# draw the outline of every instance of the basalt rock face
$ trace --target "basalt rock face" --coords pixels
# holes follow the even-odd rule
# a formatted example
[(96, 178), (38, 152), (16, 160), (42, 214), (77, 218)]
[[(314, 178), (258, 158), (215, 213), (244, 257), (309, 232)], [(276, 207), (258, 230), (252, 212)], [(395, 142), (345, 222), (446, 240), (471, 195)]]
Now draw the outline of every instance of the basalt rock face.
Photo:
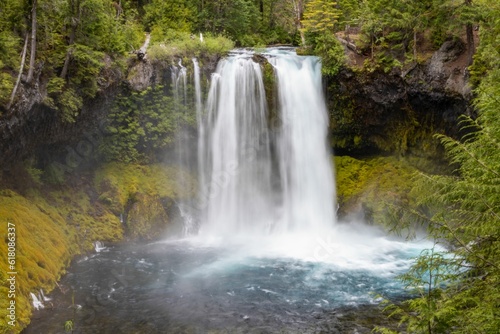
[(95, 98), (85, 100), (82, 108), (75, 118), (75, 122), (69, 122), (63, 121), (58, 111), (49, 108), (44, 102), (47, 97), (47, 80), (43, 78), (38, 78), (33, 85), (21, 85), (17, 94), (19, 98), (9, 111), (5, 111), (0, 117), (0, 170), (10, 170), (18, 163), (33, 156), (40, 157), (39, 162), (43, 164), (43, 160), (49, 156), (54, 156), (65, 154), (67, 146), (74, 147), (86, 134), (94, 131), (99, 127), (99, 123), (105, 117), (107, 110), (113, 98), (120, 90), (120, 84), (123, 74), (117, 71), (106, 76), (106, 82), (100, 83), (100, 90)]
[[(110, 107), (118, 94), (134, 91), (141, 91), (156, 85), (164, 85), (169, 87), (171, 83), (171, 72), (173, 63), (146, 59), (142, 61), (136, 60), (130, 61), (127, 73), (114, 70), (106, 74), (105, 80), (99, 83), (99, 92), (95, 98), (85, 100), (82, 108), (73, 123), (63, 121), (58, 112), (45, 105), (44, 101), (47, 96), (47, 80), (39, 76), (32, 85), (20, 85), (15, 103), (10, 110), (0, 110), (0, 170), (8, 170), (14, 168), (17, 163), (34, 156), (39, 163), (39, 168), (45, 168), (44, 160), (53, 159), (64, 160), (68, 153), (74, 150), (82, 140), (89, 140), (93, 145), (92, 149), (95, 153), (98, 143), (88, 137), (102, 136)], [(203, 60), (202, 75), (208, 79), (215, 70), (219, 58), (208, 57)], [(193, 63), (189, 62), (184, 65), (189, 68)]]
[(332, 144), (337, 153), (358, 155), (388, 153), (411, 154), (427, 157), (440, 156), (442, 152), (438, 141), (432, 136), (436, 133), (443, 133), (456, 137), (460, 137), (459, 119), (460, 115), (469, 115), (474, 112), (470, 107), (471, 91), (467, 78), (468, 74), (464, 66), (465, 50), (462, 41), (448, 41), (424, 64), (417, 64), (404, 70), (394, 69), (388, 74), (381, 71), (368, 72), (344, 68), (335, 78), (327, 78), (327, 102), (330, 109)]

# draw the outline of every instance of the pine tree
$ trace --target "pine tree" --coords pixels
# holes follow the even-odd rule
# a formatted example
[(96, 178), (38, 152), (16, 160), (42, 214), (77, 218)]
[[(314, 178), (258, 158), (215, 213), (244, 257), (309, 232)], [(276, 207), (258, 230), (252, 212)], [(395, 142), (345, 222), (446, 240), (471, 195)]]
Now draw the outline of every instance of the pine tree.
[(341, 13), (339, 9), (337, 9), (337, 3), (333, 1), (325, 0), (313, 0), (307, 4), (304, 14), (304, 18), (302, 21), (304, 31), (309, 32), (321, 34), (326, 33), (330, 33), (334, 31), (335, 24), (337, 23)]

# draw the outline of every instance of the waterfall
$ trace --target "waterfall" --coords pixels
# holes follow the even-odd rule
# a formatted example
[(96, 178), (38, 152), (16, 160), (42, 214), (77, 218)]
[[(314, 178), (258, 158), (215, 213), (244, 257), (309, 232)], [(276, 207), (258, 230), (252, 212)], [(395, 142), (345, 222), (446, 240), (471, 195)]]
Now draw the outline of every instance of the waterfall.
[[(204, 131), (202, 122), (203, 112), (203, 107), (201, 86), (200, 77), (200, 69), (199, 64), (196, 58), (193, 58), (194, 75), (195, 93), (196, 118), (198, 126), (198, 137), (197, 150), (198, 170), (201, 170), (203, 158), (202, 154), (203, 148), (203, 142), (202, 138), (204, 137)], [(202, 179), (198, 180), (202, 183), (205, 181)], [(201, 173), (198, 174), (201, 175)]]
[[(187, 68), (182, 65), (182, 60), (179, 60), (177, 66), (172, 66), (171, 71), (172, 93), (175, 109), (172, 111), (176, 113), (177, 119), (175, 141), (175, 154), (173, 158), (178, 168), (176, 178), (176, 189), (180, 192), (190, 187), (191, 180), (188, 173), (196, 169), (196, 155), (192, 154), (192, 147), (197, 143), (192, 141), (194, 136), (192, 130), (186, 123), (186, 117), (190, 111), (193, 104), (192, 99), (188, 99), (188, 83)], [(184, 236), (192, 234), (195, 225), (189, 206), (189, 200), (182, 199), (176, 204), (180, 212), (182, 229), (175, 229), (174, 226), (179, 222), (174, 219), (171, 222), (171, 228), (176, 231), (170, 233), (178, 233)], [(195, 81), (199, 81), (199, 77), (195, 76)]]
[(182, 64), (181, 58), (178, 63), (179, 67), (175, 66), (172, 66), (171, 77), (172, 77), (173, 91), (174, 99), (181, 104), (185, 104), (187, 101), (187, 69)]
[(334, 186), (333, 169), (326, 141), (328, 124), (327, 113), (321, 85), (321, 64), (318, 58), (297, 56), (293, 51), (278, 50), (263, 54), (273, 67), (277, 85), (279, 122), (271, 127), (261, 66), (252, 60), (252, 54), (238, 53), (220, 61), (212, 78), (204, 115), (199, 126), (201, 132), (199, 149), (201, 190), (198, 204), (203, 213), (201, 233), (216, 234), (258, 234), (262, 235), (292, 232), (318, 232), (332, 226), (334, 222)]
[(260, 65), (254, 62), (246, 56), (235, 56), (219, 61), (217, 72), (213, 75), (206, 108), (206, 117), (203, 125), (204, 131), (202, 164), (200, 180), (203, 180), (200, 204), (204, 209), (206, 223), (202, 228), (207, 231), (233, 233), (244, 231), (259, 232), (272, 227), (273, 194), (271, 185), (272, 177), (272, 166), (266, 105), (265, 92)]
[(281, 182), (283, 189), (283, 221), (282, 228), (303, 231), (310, 229), (315, 230), (328, 228), (334, 221), (334, 182), (331, 155), (327, 148), (326, 142), (328, 125), (327, 111), (323, 94), (321, 78), (321, 63), (317, 57), (300, 57), (290, 54), (277, 54), (269, 58), (269, 62), (274, 66), (278, 90), (279, 112), (281, 119), (281, 127), (278, 140), (278, 157)]
[(200, 124), (202, 115), (203, 104), (202, 103), (201, 85), (200, 78), (200, 70), (198, 62), (196, 58), (193, 58), (192, 61), (193, 61), (194, 73), (195, 94), (195, 98), (196, 114), (199, 125)]

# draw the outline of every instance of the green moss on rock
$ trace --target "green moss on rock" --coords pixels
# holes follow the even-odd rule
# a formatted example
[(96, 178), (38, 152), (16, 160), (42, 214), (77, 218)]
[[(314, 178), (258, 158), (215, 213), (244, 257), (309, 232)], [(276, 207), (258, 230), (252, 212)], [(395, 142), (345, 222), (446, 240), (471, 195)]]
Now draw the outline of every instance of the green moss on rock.
[(413, 203), (413, 199), (410, 195), (414, 178), (417, 174), (417, 170), (404, 160), (393, 157), (379, 157), (360, 160), (347, 156), (338, 156), (333, 159), (336, 168), (337, 192), (340, 217), (352, 214), (362, 214), (366, 220), (384, 225), (390, 217), (389, 211), (391, 206), (404, 206)]

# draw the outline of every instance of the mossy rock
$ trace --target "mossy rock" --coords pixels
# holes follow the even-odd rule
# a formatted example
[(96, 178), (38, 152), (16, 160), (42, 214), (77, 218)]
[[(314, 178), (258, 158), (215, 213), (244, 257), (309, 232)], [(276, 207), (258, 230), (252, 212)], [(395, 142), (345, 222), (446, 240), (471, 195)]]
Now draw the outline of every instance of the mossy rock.
[(344, 218), (351, 216), (356, 216), (373, 223), (382, 224), (389, 223), (391, 206), (404, 206), (414, 204), (414, 199), (410, 194), (414, 181), (418, 174), (416, 169), (405, 160), (394, 157), (383, 157), (360, 159), (347, 156), (335, 156), (334, 161), (337, 184), (337, 198), (339, 206), (339, 217)]
[(128, 236), (134, 239), (152, 240), (161, 236), (165, 231), (169, 222), (169, 218), (167, 212), (162, 204), (161, 199), (157, 196), (153, 196), (137, 193), (134, 200), (127, 213), (126, 225)]

